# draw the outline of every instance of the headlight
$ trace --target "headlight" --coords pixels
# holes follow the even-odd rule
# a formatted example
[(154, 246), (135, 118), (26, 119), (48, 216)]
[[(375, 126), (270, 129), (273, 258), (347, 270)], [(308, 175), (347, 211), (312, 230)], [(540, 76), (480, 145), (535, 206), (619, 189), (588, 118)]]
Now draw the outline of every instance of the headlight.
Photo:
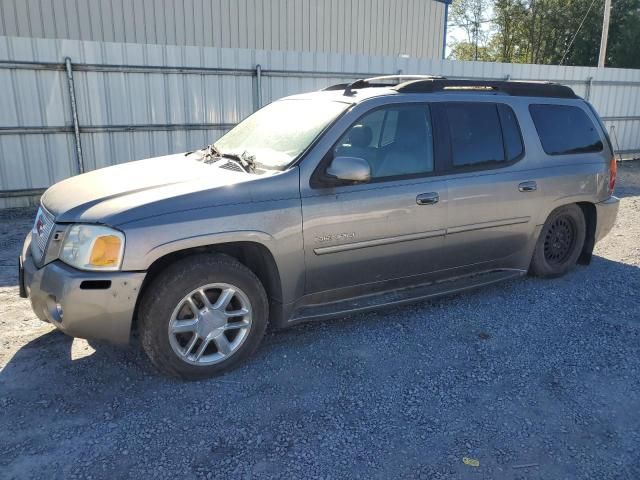
[(68, 231), (65, 237), (59, 259), (72, 266), (84, 270), (102, 270), (107, 271), (118, 270), (121, 266), (124, 249), (125, 239), (123, 232), (104, 226), (76, 224), (72, 226)]

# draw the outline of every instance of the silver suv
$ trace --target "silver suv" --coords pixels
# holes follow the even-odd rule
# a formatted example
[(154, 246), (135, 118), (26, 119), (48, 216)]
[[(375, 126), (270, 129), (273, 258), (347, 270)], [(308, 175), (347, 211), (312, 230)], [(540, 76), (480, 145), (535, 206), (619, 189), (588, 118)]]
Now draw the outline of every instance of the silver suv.
[(212, 145), (198, 151), (128, 163), (95, 171), (56, 183), (44, 193), (33, 229), (26, 240), (20, 260), (20, 294), (28, 297), (37, 316), (72, 336), (126, 344), (135, 330), (152, 363), (163, 373), (190, 379), (212, 376), (239, 364), (256, 350), (269, 323), (274, 328), (457, 292), (527, 274), (545, 277), (562, 276), (577, 263), (589, 263), (595, 243), (611, 231), (618, 209), (618, 199), (612, 195), (617, 171), (610, 140), (595, 110), (568, 87), (547, 83), (463, 81), (432, 77), (379, 77), (278, 100), (250, 116)]

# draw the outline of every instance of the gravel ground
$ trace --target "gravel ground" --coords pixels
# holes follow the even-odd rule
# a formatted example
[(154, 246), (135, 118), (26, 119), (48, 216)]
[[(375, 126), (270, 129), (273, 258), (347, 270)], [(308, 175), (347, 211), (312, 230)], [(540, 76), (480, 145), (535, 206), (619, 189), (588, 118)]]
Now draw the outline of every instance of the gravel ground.
[(69, 339), (35, 318), (26, 300), (19, 299), (15, 261), (23, 236), (30, 226), (34, 212), (2, 212), (0, 220), (0, 478), (175, 478), (452, 478), (489, 479), (640, 478), (640, 161), (620, 166), (618, 195), (623, 199), (615, 230), (597, 247), (593, 263), (557, 280), (523, 279), (440, 300), (332, 321), (305, 325), (269, 335), (251, 362), (224, 377), (191, 384), (158, 377), (140, 352)]

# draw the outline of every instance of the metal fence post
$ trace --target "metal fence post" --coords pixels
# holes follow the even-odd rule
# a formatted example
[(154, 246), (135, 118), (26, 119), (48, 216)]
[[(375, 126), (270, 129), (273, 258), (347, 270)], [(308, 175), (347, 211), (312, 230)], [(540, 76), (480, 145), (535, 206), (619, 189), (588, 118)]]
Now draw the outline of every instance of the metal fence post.
[(256, 82), (255, 110), (261, 109), (262, 105), (262, 68), (260, 64), (257, 64), (255, 68)]
[(591, 76), (590, 78), (589, 76), (586, 82), (585, 100), (589, 101), (590, 97), (591, 90), (593, 82), (593, 77)]
[(74, 83), (72, 65), (70, 57), (66, 57), (65, 62), (68, 85), (70, 100), (70, 104), (73, 122), (76, 151), (76, 157), (78, 169), (78, 173), (84, 173), (84, 164), (81, 143), (80, 130), (78, 118)]
[[(133, 123), (93, 125), (81, 127), (73, 74), (79, 72), (164, 75), (213, 75), (217, 76), (251, 78), (252, 92), (244, 92), (250, 96), (253, 106), (257, 109), (262, 107), (264, 101), (263, 78), (272, 77), (294, 82), (300, 79), (328, 79), (339, 78), (347, 80), (385, 75), (395, 71), (397, 75), (403, 75), (403, 70), (399, 65), (407, 63), (395, 58), (395, 67), (386, 71), (306, 70), (301, 67), (288, 69), (264, 69), (258, 64), (235, 67), (210, 67), (112, 64), (108, 63), (73, 63), (69, 57), (62, 62), (46, 62), (30, 60), (0, 60), (0, 70), (33, 72), (49, 71), (67, 75), (69, 101), (73, 124), (67, 123), (56, 125), (0, 125), (0, 138), (9, 135), (20, 136), (21, 142), (24, 135), (74, 135), (76, 172), (81, 173), (85, 171), (81, 141), (81, 133), (145, 132), (157, 132), (227, 130), (233, 127), (232, 123)], [(602, 120), (608, 123), (619, 156), (636, 155), (640, 152), (640, 145), (633, 129), (629, 135), (623, 135), (624, 144), (618, 145), (617, 127), (626, 133), (640, 124), (640, 112), (617, 111), (622, 107), (614, 101), (623, 91), (617, 91), (609, 98), (599, 98), (598, 88), (607, 86), (618, 87), (632, 87), (634, 95), (640, 88), (640, 79), (635, 77), (624, 81), (622, 76), (607, 80), (581, 76), (589, 73), (578, 68), (575, 72), (568, 67), (568, 71), (551, 80), (565, 85), (585, 87), (584, 98), (596, 102), (601, 110), (612, 109), (610, 116), (603, 116)], [(16, 175), (10, 175), (4, 186), (5, 190), (0, 189), (0, 196), (31, 196), (35, 191), (24, 184), (22, 172), (16, 172)], [(506, 73), (494, 79), (518, 80), (518, 74)], [(456, 76), (451, 78), (470, 79), (481, 78), (470, 72), (465, 76)], [(45, 143), (45, 150), (53, 152), (57, 145)], [(50, 165), (59, 160), (51, 155)], [(297, 83), (291, 83), (290, 88), (298, 88)], [(590, 99), (595, 90), (596, 98)], [(19, 108), (28, 108), (26, 104)], [(584, 72), (577, 76), (577, 72)]]

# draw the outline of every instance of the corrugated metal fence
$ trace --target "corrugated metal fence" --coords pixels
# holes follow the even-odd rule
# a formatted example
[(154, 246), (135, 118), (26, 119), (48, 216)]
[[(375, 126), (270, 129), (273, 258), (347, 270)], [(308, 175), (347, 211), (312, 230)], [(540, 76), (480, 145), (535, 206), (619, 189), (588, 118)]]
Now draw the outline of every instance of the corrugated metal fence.
[(79, 0), (0, 0), (0, 36), (71, 39), (89, 41), (149, 44), (184, 45), (225, 48), (255, 48), (269, 50), (340, 52), (371, 55), (396, 55), (403, 53), (416, 57), (441, 58), (446, 6), (439, 0)]
[(330, 84), (373, 75), (396, 73), (428, 73), (460, 78), (513, 79), (540, 79), (557, 81), (568, 85), (593, 103), (604, 118), (619, 152), (626, 155), (640, 152), (640, 71), (634, 70), (443, 61), (331, 54), (108, 43), (0, 37), (0, 207), (25, 205), (25, 194), (33, 194), (59, 180), (78, 173), (81, 169), (90, 170), (130, 160), (183, 151), (210, 143), (258, 107), (286, 95), (322, 88)]

